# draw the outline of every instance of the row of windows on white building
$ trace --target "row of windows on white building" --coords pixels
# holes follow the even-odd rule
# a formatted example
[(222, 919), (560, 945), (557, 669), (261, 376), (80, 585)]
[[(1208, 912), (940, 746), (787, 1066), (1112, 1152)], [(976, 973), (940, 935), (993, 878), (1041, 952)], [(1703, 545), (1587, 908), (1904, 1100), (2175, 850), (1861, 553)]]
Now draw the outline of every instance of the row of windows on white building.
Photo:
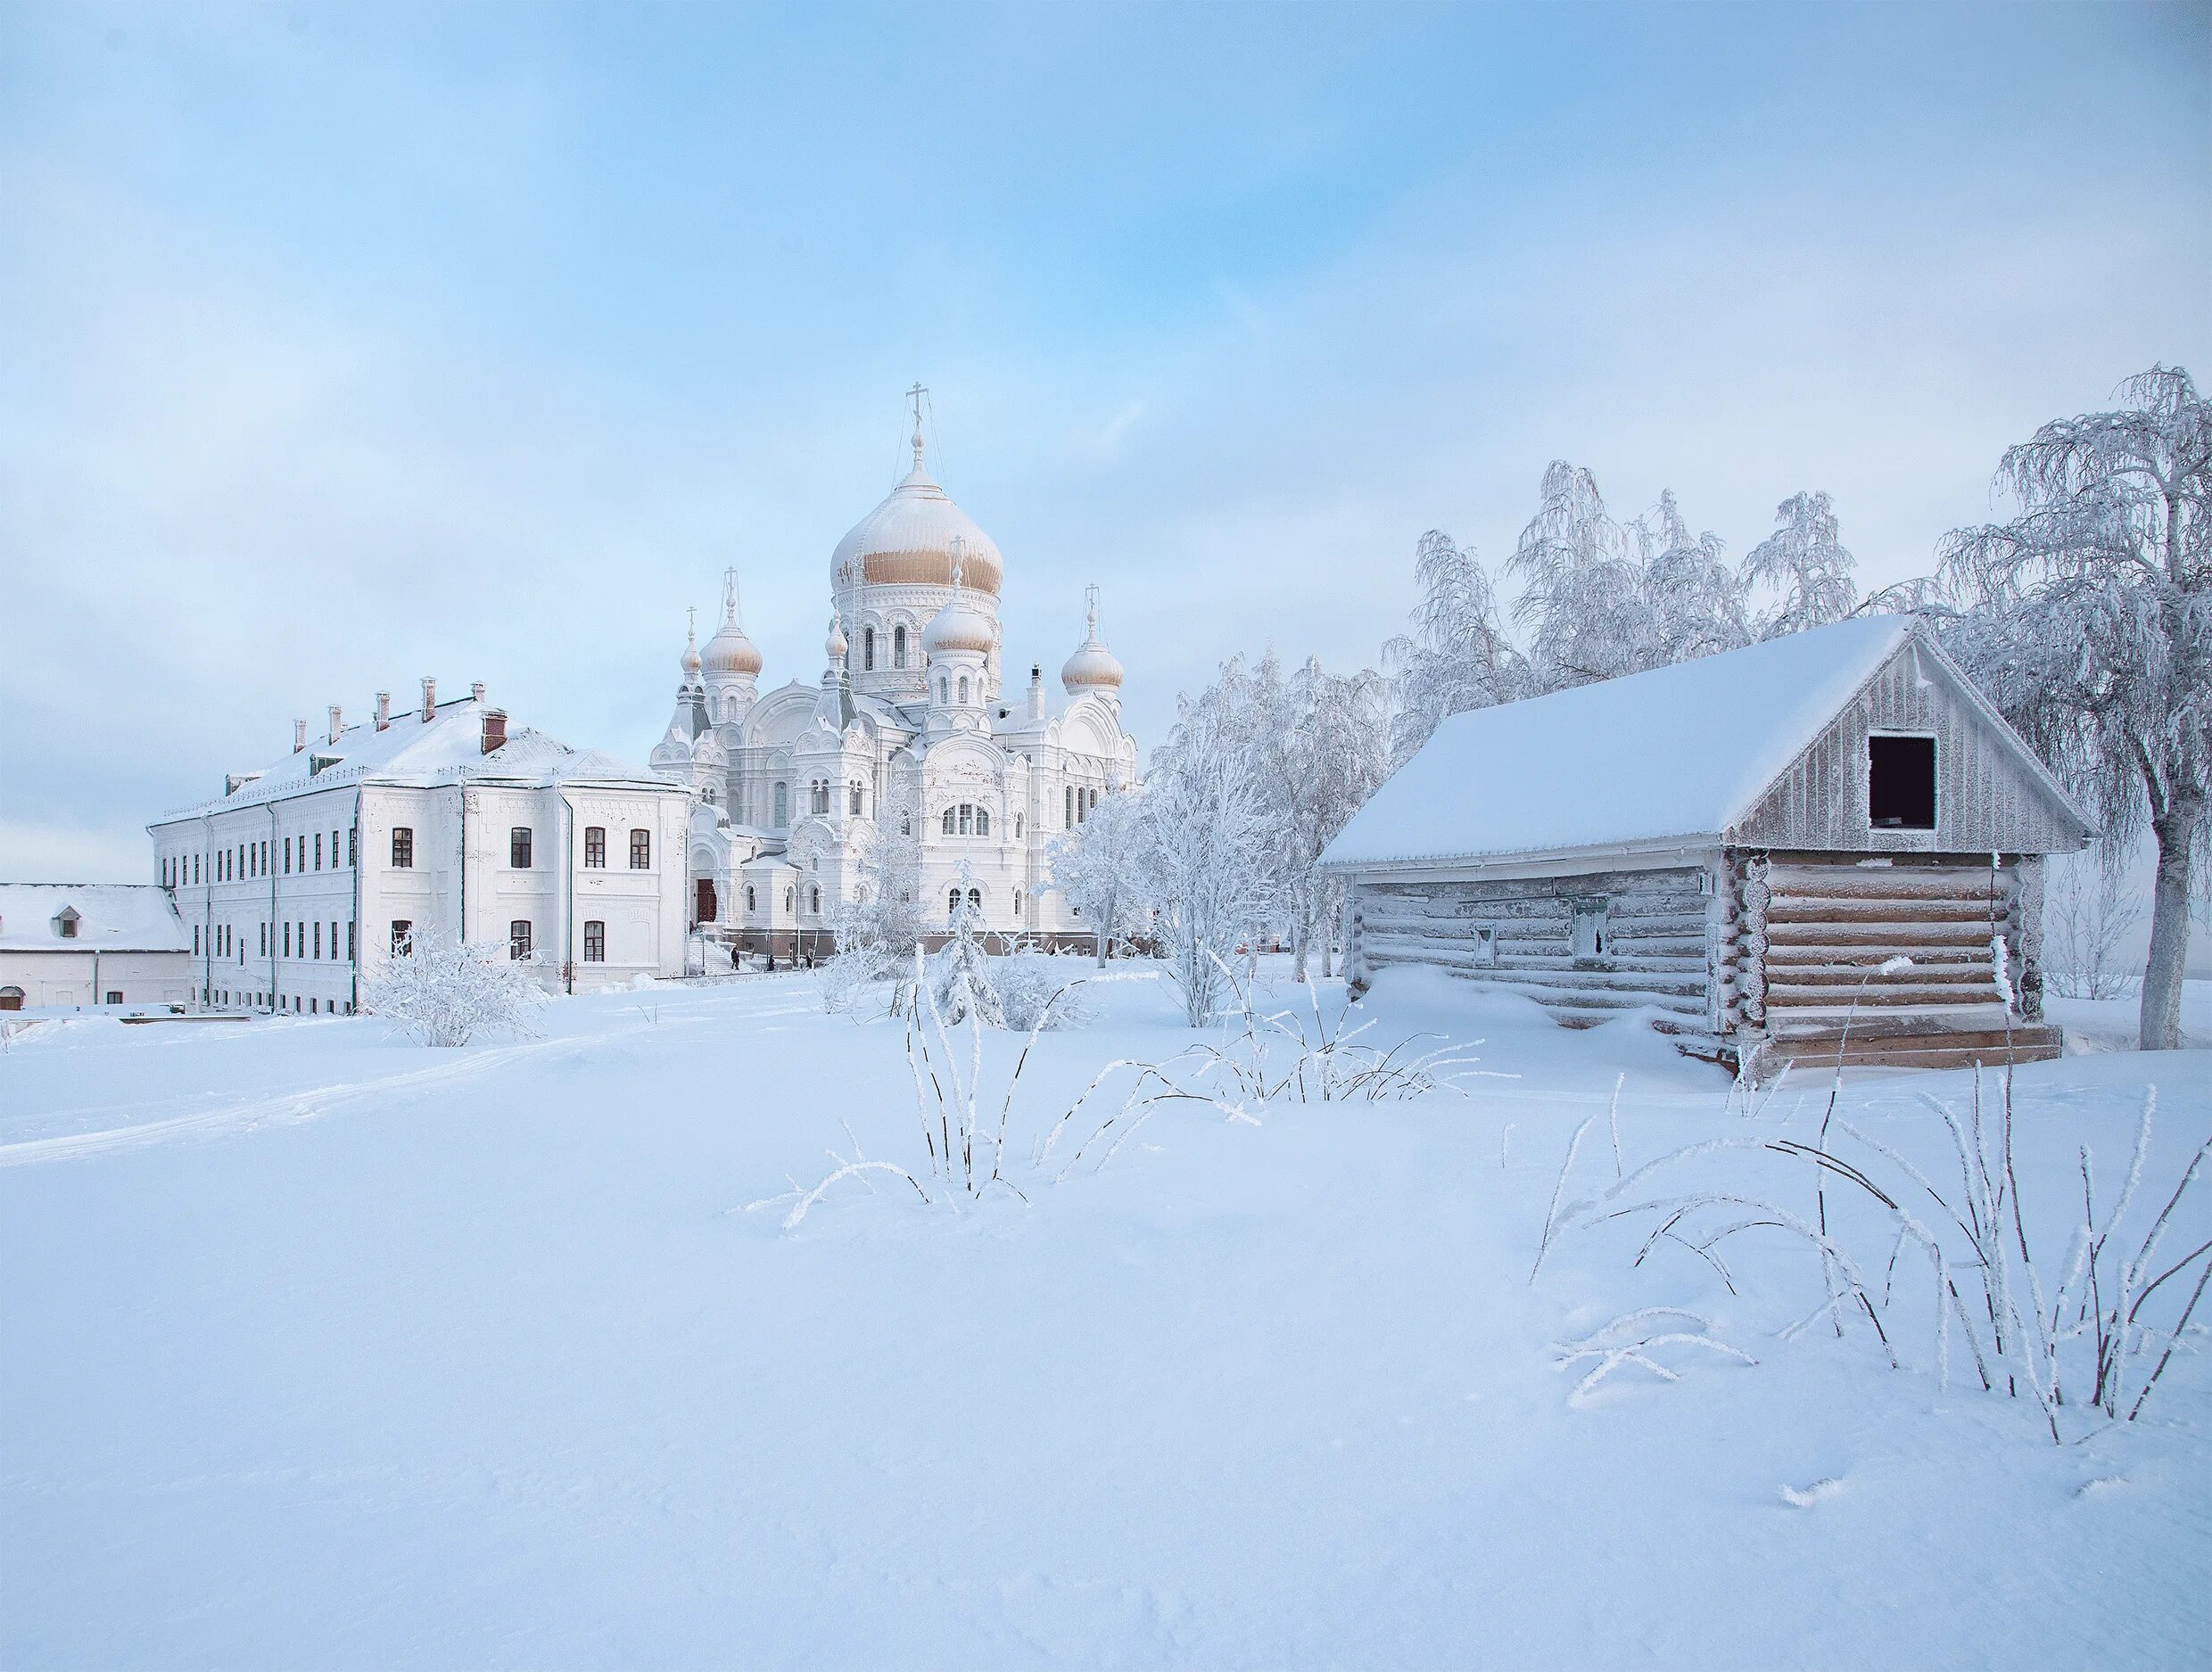
[[(167, 887), (198, 885), (210, 868), (216, 882), (232, 881), (273, 874), (293, 874), (325, 870), (325, 843), (318, 832), (310, 839), (308, 836), (258, 840), (217, 850), (210, 855), (175, 855), (163, 860), (162, 882)], [(415, 834), (409, 827), (394, 827), (391, 839), (391, 867), (400, 870), (414, 868)], [(533, 868), (534, 832), (524, 825), (510, 828), (510, 868)], [(607, 862), (607, 832), (604, 827), (591, 826), (584, 828), (584, 864), (587, 869), (605, 869)], [(340, 831), (329, 832), (328, 869), (334, 870), (358, 864), (358, 833), (346, 831), (342, 867)], [(629, 831), (629, 861), (631, 869), (651, 869), (652, 836), (648, 829), (636, 827)]]

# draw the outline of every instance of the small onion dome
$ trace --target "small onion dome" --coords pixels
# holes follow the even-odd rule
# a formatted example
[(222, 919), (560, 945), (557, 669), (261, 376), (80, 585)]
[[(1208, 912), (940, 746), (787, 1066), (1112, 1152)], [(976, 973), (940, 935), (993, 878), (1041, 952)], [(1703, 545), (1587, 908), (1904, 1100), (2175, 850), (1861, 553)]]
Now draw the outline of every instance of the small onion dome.
[(764, 665), (761, 653), (733, 619), (727, 619), (706, 645), (701, 661), (707, 675), (758, 676)]
[(848, 642), (842, 628), (840, 613), (833, 609), (829, 634), (825, 645), (825, 654), (831, 667), (842, 665), (847, 654)]
[(1124, 680), (1123, 666), (1100, 639), (1097, 628), (1096, 588), (1093, 588), (1088, 605), (1085, 638), (1062, 667), (1061, 677), (1064, 688), (1072, 695), (1089, 689), (1118, 690)]
[(995, 629), (991, 618), (970, 600), (967, 592), (958, 590), (925, 628), (922, 635), (925, 652), (931, 655), (962, 652), (987, 655), (995, 647)]
[(696, 644), (695, 630), (688, 628), (686, 647), (681, 658), (681, 664), (686, 684), (696, 683), (700, 674), (702, 663), (700, 655)]

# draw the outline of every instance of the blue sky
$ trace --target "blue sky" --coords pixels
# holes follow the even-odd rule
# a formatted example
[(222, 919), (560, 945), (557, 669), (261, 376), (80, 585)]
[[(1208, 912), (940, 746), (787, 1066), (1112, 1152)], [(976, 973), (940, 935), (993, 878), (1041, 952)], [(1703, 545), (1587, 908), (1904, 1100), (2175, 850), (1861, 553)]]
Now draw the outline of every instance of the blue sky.
[(0, 877), (142, 877), (145, 819), (287, 747), (293, 717), (481, 677), (523, 722), (640, 758), (665, 723), (687, 603), (711, 606), (723, 564), (737, 564), (771, 682), (819, 676), (830, 548), (896, 477), (907, 383), (932, 386), (937, 473), (1007, 554), (1009, 657), (1055, 667), (1080, 635), (1082, 585), (1096, 580), (1140, 737), (1156, 741), (1183, 689), (1237, 648), (1369, 663), (1409, 606), (1414, 540), (1440, 525), (1501, 561), (1553, 457), (1588, 465), (1622, 512), (1674, 489), (1691, 521), (1746, 549), (1791, 491), (1828, 488), (1870, 581), (1919, 572), (1944, 529), (1986, 514), (1996, 454), (2047, 417), (2099, 406), (2123, 375), (2160, 358), (2212, 374), (2212, 24), (2207, 7), (1201, 7), (75, 6), (0, 0)]

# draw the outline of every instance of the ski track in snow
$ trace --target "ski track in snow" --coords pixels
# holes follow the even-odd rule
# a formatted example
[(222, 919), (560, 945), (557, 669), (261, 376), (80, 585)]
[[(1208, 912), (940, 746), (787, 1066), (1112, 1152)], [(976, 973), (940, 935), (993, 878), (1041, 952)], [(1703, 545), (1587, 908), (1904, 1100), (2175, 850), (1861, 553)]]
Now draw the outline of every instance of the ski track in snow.
[[(705, 1014), (683, 1015), (693, 1005), (675, 1004), (676, 1015), (664, 1018), (653, 1016), (582, 1036), (565, 1034), (473, 1050), (460, 1047), (454, 1059), (370, 1079), (272, 1093), (189, 1114), (151, 1119), (121, 1119), (93, 1130), (0, 1144), (0, 1168), (51, 1164), (135, 1150), (170, 1142), (237, 1135), (274, 1124), (295, 1124), (318, 1118), (351, 1105), (421, 1091), (490, 1074), (518, 1062), (546, 1054), (577, 1054), (672, 1024), (689, 1024), (706, 1019)], [(103, 1106), (82, 1113), (111, 1118), (161, 1108), (177, 1100), (162, 1100), (146, 1103)], [(785, 1005), (744, 1009), (747, 1017), (771, 1017), (812, 1011), (813, 1005)], [(664, 1005), (630, 1007), (633, 1010), (669, 1008)]]

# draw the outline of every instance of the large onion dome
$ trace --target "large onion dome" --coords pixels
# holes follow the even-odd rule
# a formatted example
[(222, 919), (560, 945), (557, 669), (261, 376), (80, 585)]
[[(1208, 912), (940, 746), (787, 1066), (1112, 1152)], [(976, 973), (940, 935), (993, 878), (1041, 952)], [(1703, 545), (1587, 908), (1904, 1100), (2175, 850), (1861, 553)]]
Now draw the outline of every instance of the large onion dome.
[(1093, 587), (1088, 594), (1086, 638), (1063, 665), (1061, 678), (1064, 688), (1073, 696), (1090, 690), (1118, 691), (1124, 681), (1124, 667), (1099, 638), (1097, 625), (1096, 587)]
[(965, 586), (995, 597), (1000, 594), (1003, 572), (1002, 557), (993, 540), (954, 504), (924, 468), (922, 438), (918, 425), (912, 441), (914, 462), (912, 472), (839, 541), (832, 555), (832, 584), (840, 589), (854, 584), (912, 584), (952, 586), (956, 562), (962, 569)]

